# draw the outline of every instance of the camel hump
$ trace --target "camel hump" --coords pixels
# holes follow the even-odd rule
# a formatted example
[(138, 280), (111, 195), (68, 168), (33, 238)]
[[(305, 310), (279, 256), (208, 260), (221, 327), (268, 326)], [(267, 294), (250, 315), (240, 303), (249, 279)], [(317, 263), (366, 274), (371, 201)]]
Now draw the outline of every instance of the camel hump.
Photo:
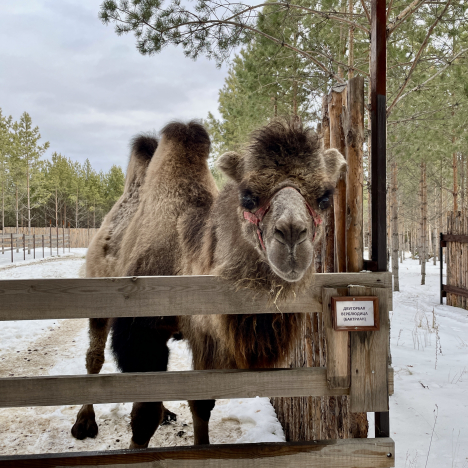
[(197, 154), (206, 160), (209, 154), (210, 144), (210, 138), (206, 129), (201, 123), (195, 120), (193, 120), (187, 123), (177, 122), (172, 122), (168, 124), (161, 130), (161, 134), (167, 142), (171, 142), (184, 147), (192, 154)]
[(143, 162), (149, 162), (152, 158), (158, 146), (158, 141), (156, 137), (153, 133), (142, 133), (135, 136), (131, 141), (131, 156)]

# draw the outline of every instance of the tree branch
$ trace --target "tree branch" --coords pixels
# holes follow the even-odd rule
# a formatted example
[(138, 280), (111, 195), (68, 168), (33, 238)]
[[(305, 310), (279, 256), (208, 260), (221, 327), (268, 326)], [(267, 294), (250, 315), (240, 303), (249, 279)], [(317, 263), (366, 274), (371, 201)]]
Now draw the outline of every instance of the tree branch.
[(206, 21), (202, 20), (194, 21), (188, 21), (180, 23), (171, 28), (167, 28), (163, 31), (157, 29), (146, 21), (142, 20), (140, 22), (149, 28), (160, 33), (162, 33), (185, 26), (200, 25), (200, 26), (204, 25), (209, 28), (218, 25), (228, 25), (238, 27), (242, 29), (246, 29), (262, 36), (279, 45), (296, 52), (298, 54), (308, 59), (316, 65), (330, 77), (335, 79), (340, 83), (344, 83), (344, 80), (338, 75), (337, 75), (323, 64), (308, 53), (294, 47), (272, 36), (249, 25), (226, 20), (212, 20)]
[(387, 28), (387, 34), (389, 35), (402, 23), (406, 20), (406, 18), (416, 11), (419, 7), (423, 5), (427, 0), (413, 0), (413, 2), (398, 15), (391, 23), (393, 23), (393, 26)]
[(371, 24), (371, 18), (368, 10), (365, 4), (365, 0), (360, 0), (365, 13), (368, 20), (369, 24)]
[(446, 5), (442, 12), (436, 19), (429, 29), (427, 34), (417, 54), (409, 71), (406, 79), (400, 88), (396, 97), (390, 106), (387, 110), (387, 117), (388, 117), (396, 104), (400, 99), (400, 97), (408, 84), (415, 69), (418, 63), (420, 57), (422, 53), (426, 47), (430, 37), (435, 27), (439, 21), (444, 15), (448, 8), (452, 0), (448, 0)]

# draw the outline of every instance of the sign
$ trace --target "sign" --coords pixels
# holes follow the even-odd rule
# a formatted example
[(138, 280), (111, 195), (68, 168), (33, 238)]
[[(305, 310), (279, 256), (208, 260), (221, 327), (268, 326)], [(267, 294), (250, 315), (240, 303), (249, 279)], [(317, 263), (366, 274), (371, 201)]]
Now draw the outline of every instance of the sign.
[(379, 330), (379, 312), (378, 297), (374, 296), (341, 296), (341, 297), (331, 297), (332, 319), (334, 329), (338, 331), (366, 331)]

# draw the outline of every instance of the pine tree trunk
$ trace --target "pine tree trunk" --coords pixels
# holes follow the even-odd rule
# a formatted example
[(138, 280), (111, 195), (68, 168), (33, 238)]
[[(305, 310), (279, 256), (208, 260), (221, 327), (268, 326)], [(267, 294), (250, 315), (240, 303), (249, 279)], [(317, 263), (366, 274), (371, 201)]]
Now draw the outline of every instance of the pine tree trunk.
[(2, 232), (4, 232), (5, 228), (5, 194), (4, 183), (4, 179), (2, 176)]
[[(330, 273), (334, 272), (335, 243), (334, 242), (335, 236), (334, 213), (334, 208), (333, 197), (331, 201), (331, 206), (326, 214), (325, 225), (324, 245), (323, 250), (324, 254), (323, 265), (323, 272)], [(324, 150), (330, 149), (330, 125), (328, 101), (329, 101), (329, 96), (327, 95), (322, 98), (322, 129)]]
[(422, 222), (421, 231), (421, 285), (425, 285), (426, 273), (427, 244), (427, 193), (426, 170), (426, 163), (422, 161), (421, 166), (421, 224)]
[(16, 185), (16, 233), (18, 233), (19, 223), (19, 211), (18, 192), (18, 188)]
[[(348, 80), (351, 80), (354, 76), (354, 71), (353, 66), (354, 68), (354, 27), (350, 26), (349, 30), (348, 51)], [(348, 0), (348, 12), (350, 21), (353, 17), (353, 11), (354, 7), (353, 0)]]
[(30, 234), (31, 224), (31, 215), (30, 196), (30, 184), (29, 165), (29, 160), (27, 163), (27, 201), (28, 221), (28, 234)]
[[(335, 233), (335, 272), (346, 272), (346, 222), (347, 218), (346, 193), (346, 175), (342, 174), (338, 181), (334, 195)], [(346, 104), (346, 86), (341, 85), (332, 89), (331, 96), (328, 105), (330, 124), (330, 147), (338, 150), (346, 157), (345, 137), (342, 124), (342, 120), (343, 109)]]
[(57, 189), (56, 187), (55, 196), (55, 218), (56, 226), (58, 229), (58, 198)]
[(461, 152), (460, 167), (460, 176), (461, 188), (460, 186), (461, 192), (461, 207), (462, 213), (464, 213), (465, 207), (465, 154)]
[(392, 175), (391, 194), (392, 202), (391, 200), (392, 212), (392, 272), (394, 280), (394, 291), (399, 291), (399, 272), (398, 253), (399, 249), (398, 224), (398, 214), (397, 191), (397, 163), (393, 161), (392, 166)]
[(364, 114), (364, 77), (358, 77), (348, 80), (348, 94), (347, 98), (348, 108), (345, 133), (346, 137), (346, 149), (348, 166), (346, 176), (347, 200), (346, 219), (347, 229), (346, 238), (347, 260), (347, 272), (358, 272), (363, 270), (363, 178), (364, 174), (363, 167)]
[(457, 158), (457, 154), (455, 151), (452, 156), (453, 156), (452, 162), (453, 174), (453, 208), (454, 212), (458, 212), (458, 169)]

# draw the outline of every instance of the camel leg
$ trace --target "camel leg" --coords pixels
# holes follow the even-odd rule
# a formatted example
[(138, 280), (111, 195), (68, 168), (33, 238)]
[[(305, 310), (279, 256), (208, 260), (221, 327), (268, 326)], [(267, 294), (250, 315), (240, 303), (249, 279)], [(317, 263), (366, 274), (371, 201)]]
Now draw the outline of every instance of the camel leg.
[(158, 426), (162, 423), (164, 412), (162, 402), (146, 402), (144, 403), (134, 403), (131, 414), (132, 439), (129, 448), (132, 449), (147, 448), (151, 438), (154, 434)]
[[(98, 374), (104, 363), (104, 352), (110, 328), (110, 319), (89, 319), (89, 331), (90, 343), (86, 357), (86, 368), (88, 374)], [(92, 404), (87, 404), (82, 406), (78, 413), (76, 421), (71, 430), (72, 436), (80, 440), (84, 439), (87, 437), (95, 438), (98, 432), (98, 427), (95, 420), (95, 412)]]
[[(155, 372), (166, 371), (169, 355), (167, 343), (172, 333), (167, 330), (158, 328), (159, 320), (151, 318), (120, 318), (115, 320), (113, 327), (112, 342), (112, 348), (119, 367), (122, 372)], [(142, 402), (133, 404), (131, 416), (132, 439), (130, 445), (130, 449), (147, 448), (151, 438), (163, 420), (164, 416), (173, 414), (166, 410), (161, 402)]]
[(194, 444), (196, 445), (209, 444), (209, 421), (211, 414), (211, 412), (215, 405), (215, 400), (193, 400), (188, 402), (191, 410), (193, 419), (194, 435)]

